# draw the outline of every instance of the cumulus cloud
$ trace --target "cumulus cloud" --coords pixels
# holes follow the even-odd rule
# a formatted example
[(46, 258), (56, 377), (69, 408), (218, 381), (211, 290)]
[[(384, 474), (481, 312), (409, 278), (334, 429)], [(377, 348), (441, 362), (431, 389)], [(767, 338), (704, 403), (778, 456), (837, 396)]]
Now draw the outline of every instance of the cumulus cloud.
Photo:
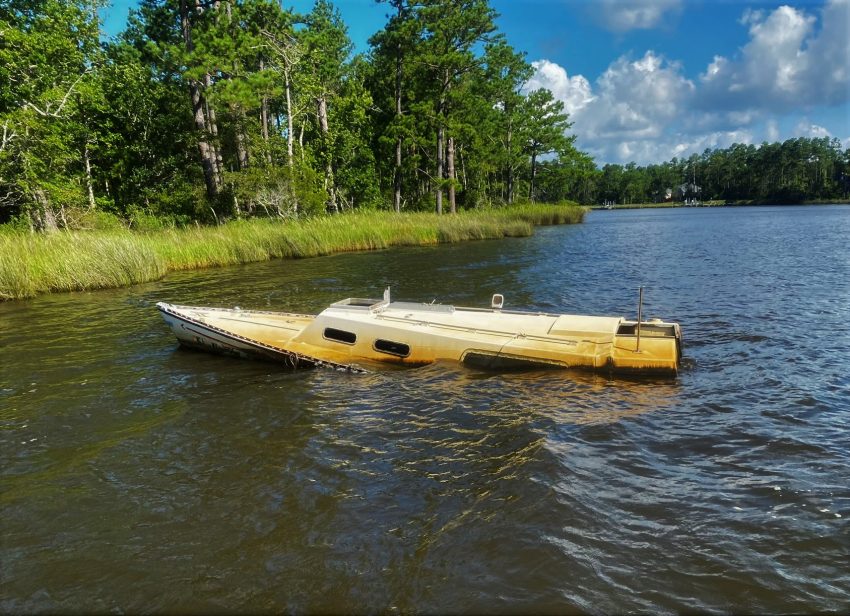
[(544, 59), (532, 63), (535, 73), (526, 85), (526, 91), (531, 91), (542, 88), (550, 90), (556, 98), (564, 102), (566, 109), (571, 115), (582, 109), (594, 100), (589, 81), (584, 77), (580, 75), (573, 77), (569, 77), (565, 69), (559, 65)]
[(847, 32), (850, 0), (832, 0), (821, 9), (820, 30), (816, 29), (817, 17), (790, 6), (782, 6), (770, 12), (746, 10), (740, 22), (749, 28), (750, 41), (741, 49), (740, 57), (732, 59), (717, 55), (700, 76), (701, 103), (704, 108), (743, 108), (750, 106), (780, 112), (804, 106), (844, 104), (850, 100), (850, 39)]
[(681, 0), (601, 0), (593, 4), (594, 15), (604, 27), (614, 32), (624, 32), (637, 29), (651, 29), (663, 24), (665, 16), (677, 13), (681, 7)]
[(812, 79), (809, 80), (816, 89), (816, 99), (826, 104), (846, 104), (850, 99), (850, 31), (850, 0), (833, 0), (823, 10), (821, 19), (822, 27), (820, 34), (809, 42), (807, 52), (809, 59), (808, 69)]
[[(818, 17), (785, 5), (770, 11), (746, 10), (740, 21), (749, 30), (749, 40), (736, 57), (716, 56), (696, 80), (688, 79), (681, 64), (648, 50), (640, 59), (619, 57), (593, 82), (581, 75), (569, 76), (564, 68), (546, 59), (532, 63), (536, 71), (526, 89), (549, 88), (570, 113), (578, 146), (592, 154), (599, 163), (632, 161), (645, 164), (681, 157), (710, 148), (724, 148), (733, 144), (780, 140), (781, 132), (777, 118), (789, 112), (850, 103), (850, 38), (848, 34), (850, 0), (829, 0)], [(826, 129), (803, 118), (795, 127), (793, 135), (810, 137), (831, 136)], [(659, 11), (674, 9), (679, 3), (653, 3)], [(646, 7), (649, 3), (632, 3), (628, 5)], [(641, 18), (650, 23), (650, 13)], [(630, 23), (640, 23), (637, 16)]]
[(802, 118), (797, 124), (794, 129), (794, 135), (798, 137), (820, 138), (825, 137), (832, 137), (831, 133), (824, 127), (810, 122), (807, 118)]
[(595, 88), (581, 75), (570, 77), (562, 67), (548, 60), (542, 60), (532, 63), (536, 71), (525, 89), (547, 88), (565, 104), (565, 108), (575, 122), (581, 144), (601, 160), (642, 160), (653, 159), (662, 153), (654, 149), (668, 130), (670, 120), (680, 115), (680, 110), (687, 107), (695, 92), (695, 84), (684, 76), (681, 64), (670, 62), (650, 51), (637, 61), (621, 56), (596, 81)]

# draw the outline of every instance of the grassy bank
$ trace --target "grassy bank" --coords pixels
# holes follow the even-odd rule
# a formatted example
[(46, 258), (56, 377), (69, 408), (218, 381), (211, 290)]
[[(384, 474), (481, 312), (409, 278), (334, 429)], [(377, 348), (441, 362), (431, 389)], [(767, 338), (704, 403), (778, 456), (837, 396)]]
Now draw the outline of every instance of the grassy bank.
[(380, 249), (396, 246), (427, 245), (476, 239), (490, 239), (532, 235), (534, 225), (577, 223), (583, 219), (585, 208), (569, 204), (557, 205), (529, 205), (440, 216), (422, 213), (397, 214), (382, 212), (365, 212), (287, 222), (257, 219), (231, 223), (217, 227), (195, 227), (143, 233), (126, 230), (94, 231), (64, 231), (47, 234), (17, 233), (0, 233), (0, 299), (22, 299), (42, 293), (120, 287), (155, 280), (172, 271), (254, 262), (277, 258), (303, 258), (340, 252)]

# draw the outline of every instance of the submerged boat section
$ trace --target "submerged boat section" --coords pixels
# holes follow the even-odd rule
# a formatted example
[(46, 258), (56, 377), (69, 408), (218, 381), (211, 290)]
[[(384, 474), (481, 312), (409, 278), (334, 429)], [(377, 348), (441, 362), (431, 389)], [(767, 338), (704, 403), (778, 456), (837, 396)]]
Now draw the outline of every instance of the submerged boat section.
[(632, 321), (619, 317), (554, 314), (502, 310), (503, 296), (495, 295), (490, 308), (471, 308), (446, 305), (390, 301), (389, 289), (382, 299), (347, 298), (332, 304), (316, 316), (279, 312), (183, 306), (160, 303), (156, 305), (182, 345), (211, 351), (282, 362), (293, 367), (321, 366), (358, 372), (374, 362), (404, 365), (423, 365), (444, 359), (492, 369), (547, 366), (628, 372), (676, 374), (681, 360), (682, 335), (679, 325), (658, 320)]

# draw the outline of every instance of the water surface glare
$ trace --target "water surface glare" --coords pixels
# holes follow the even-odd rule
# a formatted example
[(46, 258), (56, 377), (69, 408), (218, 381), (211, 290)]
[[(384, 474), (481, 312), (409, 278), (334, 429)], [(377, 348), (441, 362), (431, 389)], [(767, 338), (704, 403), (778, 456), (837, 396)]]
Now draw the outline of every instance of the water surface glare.
[[(0, 306), (0, 612), (570, 613), (672, 612), (850, 612), (850, 206), (605, 211), (592, 212), (583, 225), (540, 228), (533, 237), (282, 261), (172, 275), (160, 282), (119, 290), (46, 296)], [(494, 292), (505, 293), (507, 308), (634, 316), (638, 285), (646, 285), (645, 313), (682, 323), (688, 367), (677, 379), (631, 380), (574, 371), (483, 372), (450, 363), (358, 375), (321, 370), (290, 372), (276, 366), (180, 350), (153, 306), (157, 301), (311, 312), (346, 296), (378, 296), (389, 284), (396, 299), (483, 306)]]

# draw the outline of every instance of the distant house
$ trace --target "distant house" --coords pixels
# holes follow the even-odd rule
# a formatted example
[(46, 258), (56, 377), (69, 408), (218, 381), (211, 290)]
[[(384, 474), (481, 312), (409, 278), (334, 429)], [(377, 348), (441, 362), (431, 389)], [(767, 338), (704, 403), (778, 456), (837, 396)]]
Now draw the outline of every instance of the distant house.
[(702, 188), (694, 183), (684, 183), (675, 187), (672, 197), (674, 201), (679, 201), (696, 200), (700, 195)]

